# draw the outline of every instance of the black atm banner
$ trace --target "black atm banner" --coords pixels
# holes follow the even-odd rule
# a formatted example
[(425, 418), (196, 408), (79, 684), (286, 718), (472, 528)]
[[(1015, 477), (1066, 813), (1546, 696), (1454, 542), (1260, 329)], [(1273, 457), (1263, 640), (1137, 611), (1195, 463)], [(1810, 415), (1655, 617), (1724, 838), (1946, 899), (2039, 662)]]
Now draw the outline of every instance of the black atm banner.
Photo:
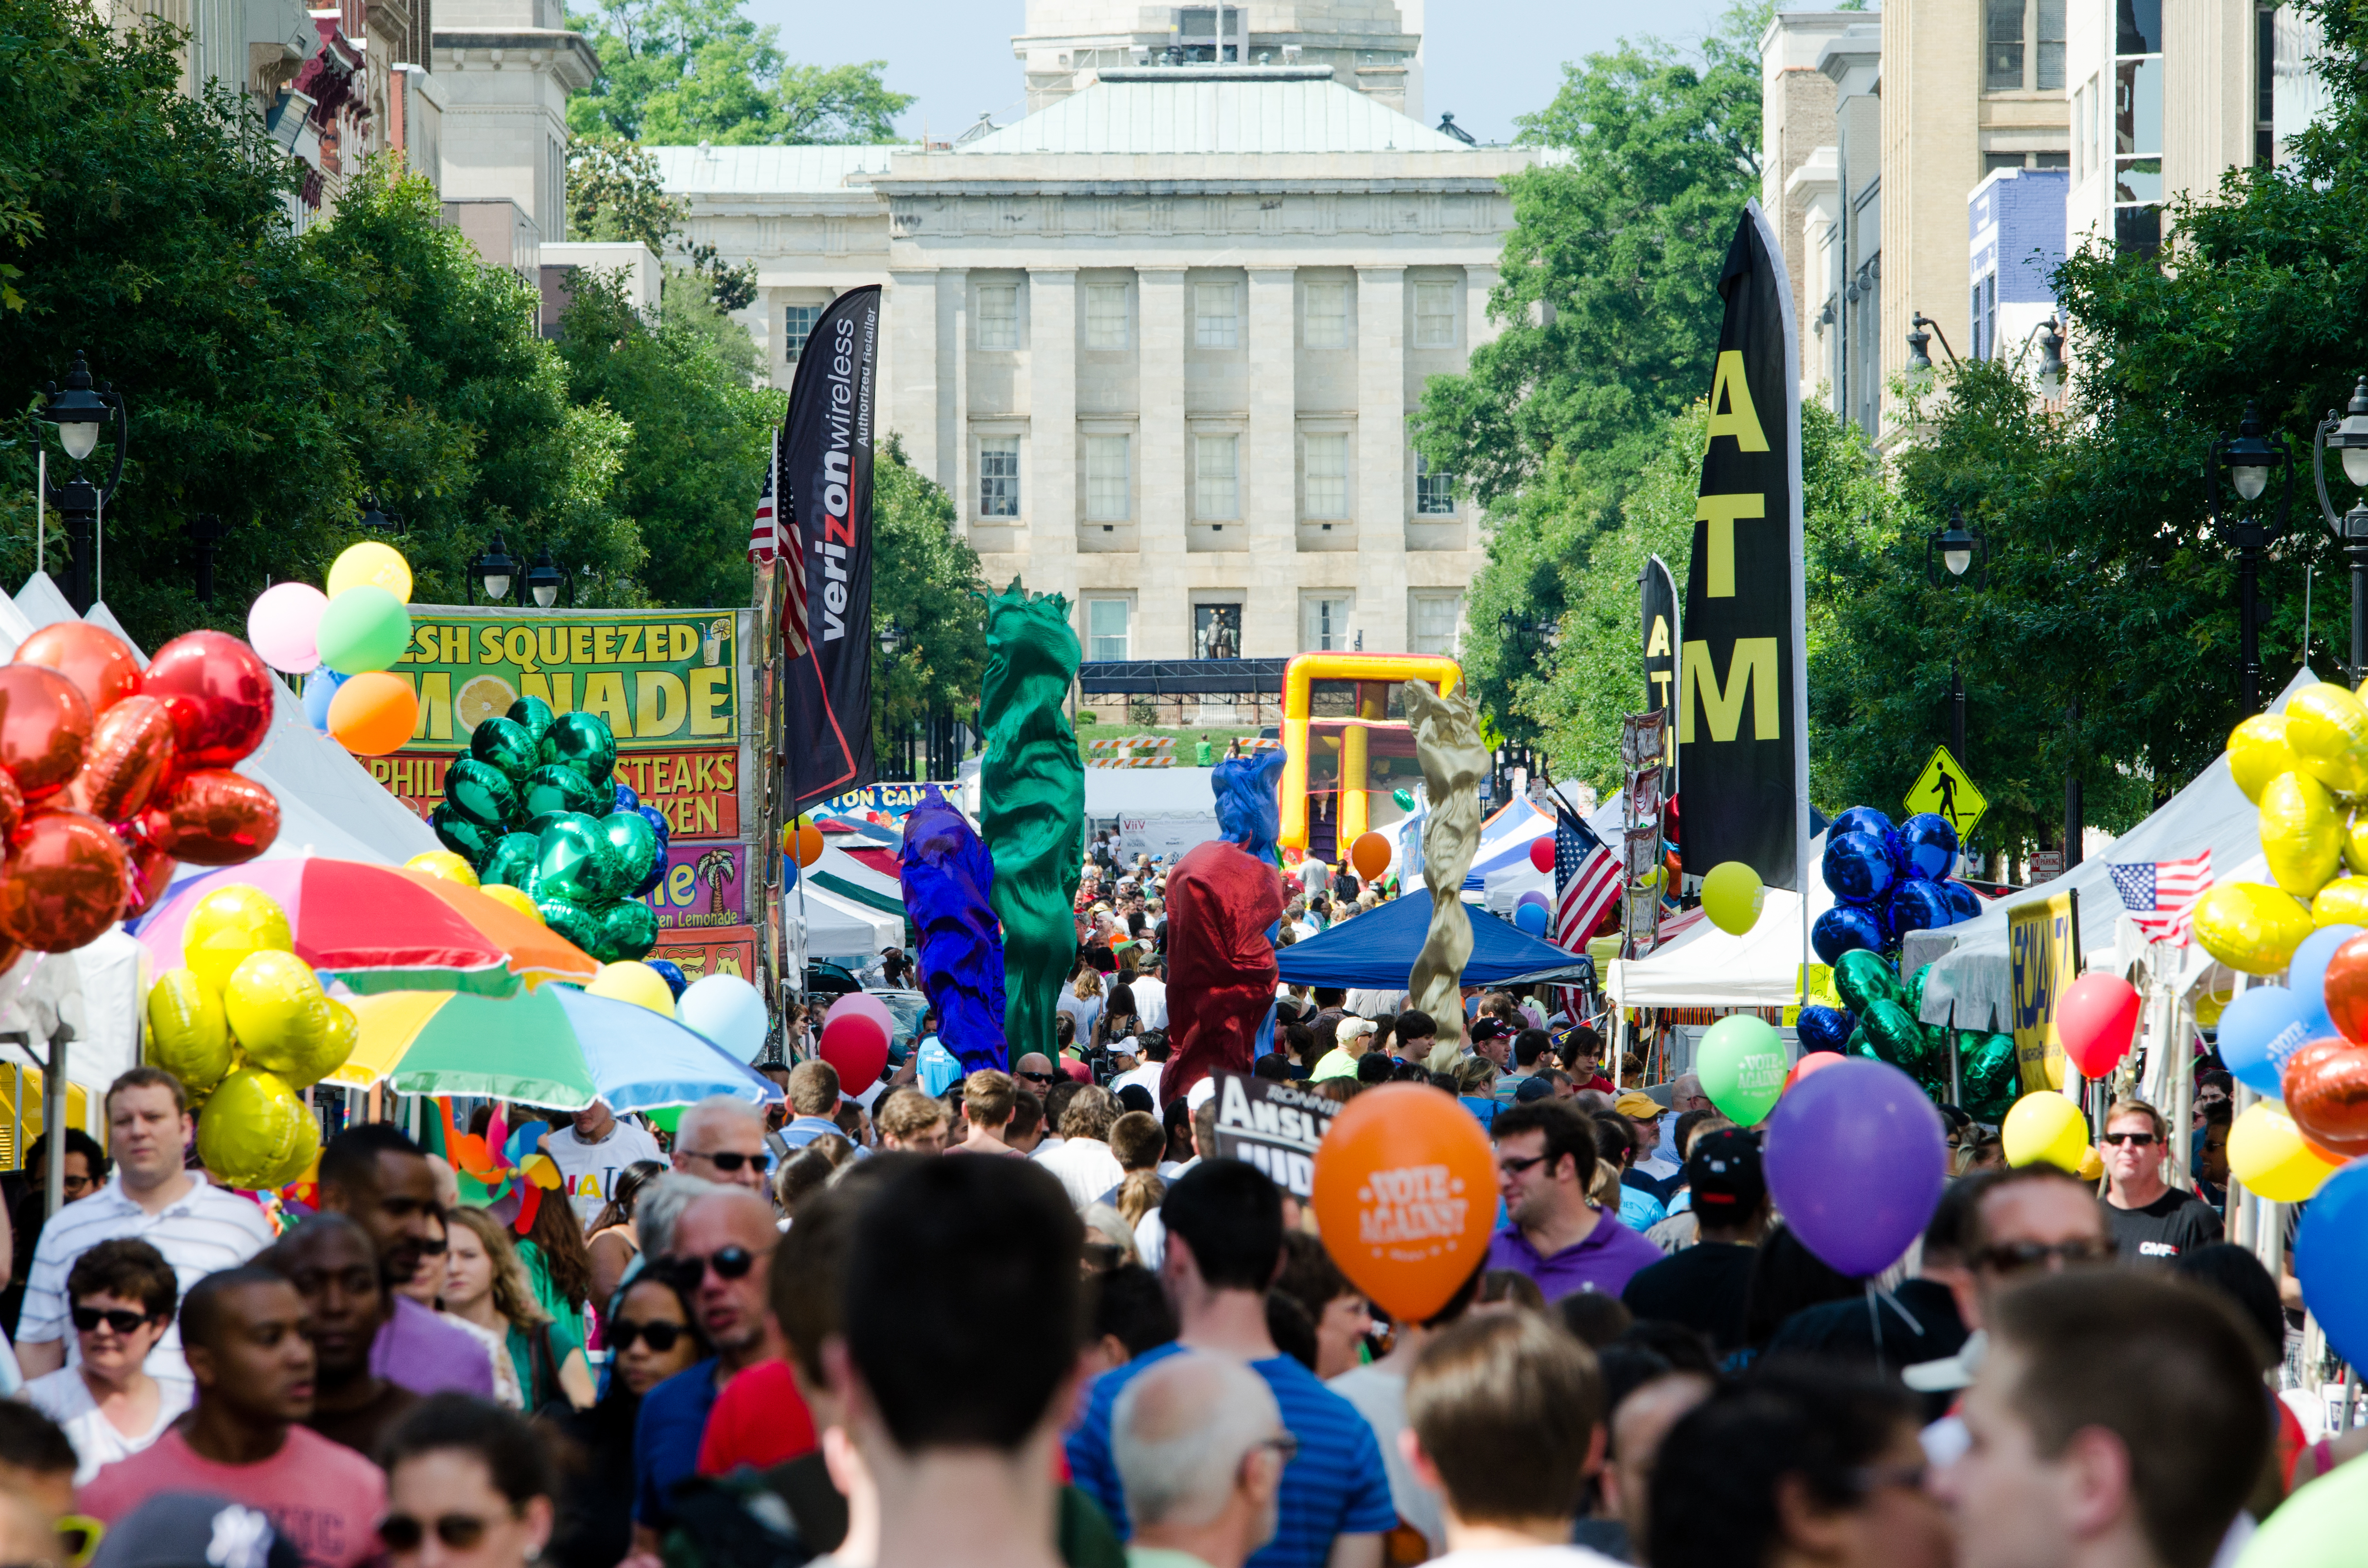
[(1773, 233), (1755, 201), (1747, 205), (1722, 269), (1719, 289), (1725, 301), (1682, 623), (1677, 711), (1685, 871), (1698, 877), (1723, 861), (1742, 861), (1758, 872), (1766, 886), (1802, 889), (1808, 815), (1804, 570), (1797, 337), (1788, 279)]
[(1665, 800), (1678, 791), (1675, 775), (1679, 627), (1678, 592), (1668, 567), (1656, 556), (1650, 556), (1641, 576), (1642, 622), (1646, 711), (1662, 712), (1666, 765), (1661, 784), (1661, 798)]
[(801, 566), (790, 578), (782, 631), (788, 660), (782, 743), (795, 810), (875, 781), (871, 693), (873, 417), (881, 290), (871, 285), (844, 292), (825, 311), (806, 340), (795, 372), (780, 444), (780, 493), (788, 549)]

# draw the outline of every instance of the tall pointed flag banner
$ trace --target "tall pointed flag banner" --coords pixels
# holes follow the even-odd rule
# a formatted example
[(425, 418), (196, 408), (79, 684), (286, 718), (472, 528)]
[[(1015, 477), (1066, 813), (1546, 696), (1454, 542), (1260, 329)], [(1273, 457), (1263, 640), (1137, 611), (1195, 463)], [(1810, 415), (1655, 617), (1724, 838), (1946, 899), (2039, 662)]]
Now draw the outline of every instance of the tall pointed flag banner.
[(1725, 860), (1746, 863), (1770, 887), (1802, 890), (1808, 835), (1805, 626), (1797, 335), (1790, 287), (1773, 231), (1756, 202), (1748, 203), (1720, 273), (1719, 290), (1725, 301), (1682, 622), (1677, 712), (1685, 871), (1698, 877)]
[(1646, 711), (1660, 711), (1666, 716), (1663, 730), (1666, 761), (1661, 793), (1664, 800), (1677, 793), (1678, 784), (1675, 775), (1679, 624), (1678, 593), (1668, 566), (1656, 556), (1650, 556), (1640, 578)]
[(777, 499), (788, 547), (801, 565), (791, 574), (783, 625), (787, 666), (782, 755), (792, 811), (875, 781), (871, 728), (873, 412), (882, 290), (876, 284), (841, 293), (825, 311), (809, 335), (798, 363), (780, 438)]

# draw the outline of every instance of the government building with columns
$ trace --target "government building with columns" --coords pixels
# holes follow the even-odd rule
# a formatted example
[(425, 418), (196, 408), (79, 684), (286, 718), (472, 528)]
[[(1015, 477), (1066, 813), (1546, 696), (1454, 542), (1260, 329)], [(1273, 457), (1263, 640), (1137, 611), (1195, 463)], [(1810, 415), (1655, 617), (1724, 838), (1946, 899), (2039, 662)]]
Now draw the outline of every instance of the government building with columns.
[(1452, 653), (1466, 589), (1483, 562), (1479, 520), (1449, 475), (1427, 472), (1409, 445), (1407, 422), (1429, 376), (1460, 371), (1492, 331), (1486, 311), (1511, 210), (1499, 180), (1544, 156), (1535, 148), (1478, 147), (1419, 120), (1419, 18), (1383, 0), (1172, 8), (1094, 0), (1030, 0), (1030, 30), (1015, 40), (1034, 112), (952, 143), (895, 148), (656, 148), (667, 189), (689, 204), (690, 237), (758, 267), (759, 298), (744, 314), (783, 387), (818, 310), (847, 287), (884, 285), (880, 422), (952, 496), (988, 582), (1067, 595), (1087, 660), (1269, 657), (1322, 649)]

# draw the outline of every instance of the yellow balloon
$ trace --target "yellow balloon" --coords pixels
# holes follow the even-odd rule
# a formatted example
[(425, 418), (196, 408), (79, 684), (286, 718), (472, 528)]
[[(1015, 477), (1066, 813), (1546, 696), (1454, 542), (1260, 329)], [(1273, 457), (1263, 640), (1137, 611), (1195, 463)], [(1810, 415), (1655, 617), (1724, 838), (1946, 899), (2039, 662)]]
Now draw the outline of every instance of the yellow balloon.
[(457, 882), (472, 889), (480, 887), (480, 881), (474, 869), (465, 858), (450, 850), (439, 849), (419, 853), (404, 862), (404, 869)]
[(2020, 1166), (2044, 1162), (2077, 1174), (2089, 1153), (2089, 1130), (2082, 1111), (2073, 1100), (2054, 1090), (2041, 1090), (2022, 1095), (2009, 1110), (2000, 1127), (2002, 1150), (2009, 1165)]
[(2084, 1182), (2097, 1182), (2104, 1176), (2104, 1166), (2100, 1154), (2094, 1145), (2089, 1145), (2085, 1148), (2076, 1175)]
[(2214, 993), (2198, 995), (2193, 1004), (2192, 1010), (2194, 1020), (2199, 1027), (2211, 1028), (2218, 1023), (2226, 1006), (2233, 999), (2233, 994), (2221, 994)]
[(587, 994), (605, 996), (640, 1006), (669, 1017), (676, 1016), (672, 991), (659, 972), (634, 960), (603, 964), (592, 981), (584, 987)]
[(1738, 936), (1748, 932), (1757, 923), (1766, 893), (1760, 877), (1752, 868), (1739, 861), (1726, 861), (1713, 867), (1705, 876), (1701, 888), (1702, 909), (1713, 924), (1725, 933)]
[(2368, 875), (2368, 810), (2356, 812), (2345, 827), (2343, 841), (2343, 858), (2346, 868), (2354, 874)]
[(2283, 774), (2264, 787), (2259, 800), (2259, 831), (2265, 860), (2278, 886), (2299, 897), (2310, 898), (2337, 872), (2344, 834), (2331, 795), (2313, 776), (2300, 772)]
[(2277, 888), (2256, 883), (2223, 883), (2207, 890), (2195, 903), (2192, 923), (2195, 938), (2212, 957), (2242, 972), (2257, 975), (2273, 975), (2286, 968), (2295, 949), (2315, 929), (2308, 911), (2299, 900)]
[(293, 953), (292, 935), (289, 920), (275, 900), (250, 884), (230, 884), (210, 891), (191, 911), (183, 931), (183, 962), (219, 993), (226, 986), (231, 973), (246, 956), (260, 949)]
[(2340, 795), (2355, 796), (2368, 792), (2368, 709), (2348, 688), (2334, 683), (2321, 683), (2299, 689), (2289, 701), (2285, 716), (2285, 738), (2302, 769)]
[(193, 1098), (205, 1096), (224, 1078), (233, 1063), (224, 1006), (219, 994), (186, 967), (165, 971), (151, 989), (146, 1005), (152, 1063), (172, 1073)]
[(245, 1067), (228, 1075), (215, 1092), (199, 1119), (196, 1145), (204, 1166), (225, 1186), (253, 1189), (268, 1188), (316, 1130), (312, 1115), (287, 1084), (268, 1072)]
[[(2341, 876), (2328, 881), (2313, 899), (2311, 912), (2314, 926), (2320, 928), (2340, 924), (2368, 926), (2368, 876)], [(2198, 1024), (2208, 1024), (2198, 1008)]]
[(2307, 1143), (2294, 1122), (2279, 1105), (2257, 1101), (2237, 1116), (2227, 1132), (2226, 1153), (2230, 1170), (2248, 1190), (2275, 1202), (2300, 1202), (2309, 1199), (2339, 1166), (2321, 1158)]
[(479, 884), (478, 891), (485, 896), (541, 924), (545, 923), (537, 904), (523, 890), (504, 884)]
[(319, 1160), (321, 1149), (317, 1121), (308, 1114), (303, 1127), (300, 1128), (295, 1146), (288, 1157), (268, 1177), (271, 1188), (284, 1188), (312, 1176)]
[(247, 1061), (300, 1088), (318, 1080), (328, 1069), (313, 1070), (328, 1051), (334, 1024), (327, 999), (313, 969), (292, 955), (266, 951), (252, 954), (234, 970), (223, 996), (230, 1027)]
[(327, 577), (326, 595), (332, 598), (352, 587), (368, 585), (382, 588), (399, 602), (409, 603), (413, 588), (413, 574), (404, 556), (393, 548), (379, 541), (364, 541), (351, 546), (338, 556)]
[(2231, 733), (2226, 747), (2232, 776), (2248, 799), (2259, 802), (2261, 790), (2277, 776), (2295, 770), (2299, 764), (2287, 740), (2287, 721), (2283, 714), (2259, 714), (2242, 721)]

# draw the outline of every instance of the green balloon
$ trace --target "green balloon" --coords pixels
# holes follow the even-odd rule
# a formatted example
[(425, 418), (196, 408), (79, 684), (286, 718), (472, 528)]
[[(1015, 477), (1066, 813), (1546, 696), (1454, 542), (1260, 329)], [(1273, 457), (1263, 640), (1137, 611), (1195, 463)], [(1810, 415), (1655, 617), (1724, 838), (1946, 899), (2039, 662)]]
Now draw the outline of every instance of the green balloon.
[(2237, 1562), (2237, 1568), (2348, 1568), (2361, 1560), (2360, 1521), (2368, 1516), (2368, 1466), (2352, 1460), (2340, 1465), (2323, 1477), (2299, 1487), (2265, 1520), (2244, 1547)]
[(598, 936), (592, 954), (606, 963), (642, 959), (655, 946), (657, 931), (655, 911), (640, 900), (623, 899), (606, 906), (598, 914)]
[(663, 853), (651, 824), (636, 811), (614, 812), (600, 819), (605, 837), (618, 855), (624, 878), (621, 895), (643, 884)]
[(554, 721), (554, 712), (547, 699), (530, 695), (518, 698), (507, 711), (507, 717), (525, 729), (530, 744), (538, 747), (543, 736)]
[(539, 848), (539, 837), (531, 834), (513, 832), (505, 835), (495, 844), (479, 870), (481, 883), (507, 885), (530, 892)]
[(412, 620), (404, 605), (383, 588), (369, 583), (344, 590), (330, 600), (321, 618), (315, 641), (323, 664), (346, 676), (386, 670), (403, 656), (412, 638)]
[(1742, 1126), (1757, 1125), (1773, 1108), (1782, 1092), (1789, 1066), (1786, 1050), (1775, 1028), (1755, 1015), (1731, 1015), (1712, 1025), (1700, 1040), (1695, 1069), (1708, 1096), (1718, 1109)]
[(1994, 1124), (1999, 1123), (2020, 1095), (2020, 1066), (2015, 1041), (2011, 1034), (1963, 1031), (1959, 1035), (1961, 1106), (1979, 1121)]
[(474, 822), (454, 811), (448, 802), (433, 808), (428, 817), (429, 824), (444, 846), (469, 861), (472, 868), (483, 863), (499, 835), (499, 829)]
[(497, 768), (516, 786), (522, 783), (536, 765), (537, 744), (522, 725), (508, 718), (495, 717), (481, 722), (472, 734), (470, 747), (472, 757)]
[(470, 757), (454, 762), (448, 770), (445, 790), (446, 801), (455, 813), (490, 828), (498, 829), (507, 823), (518, 807), (518, 792), (507, 776), (494, 765)]
[(1932, 965), (1928, 964), (1918, 967), (1913, 974), (1901, 976), (1899, 998), (1912, 1016), (1920, 1016), (1926, 982)]
[(1913, 1074), (1924, 1058), (1926, 1044), (1922, 1028), (1897, 1000), (1880, 996), (1870, 1001), (1861, 1017), (1863, 1029), (1878, 1058)]
[(564, 899), (543, 897), (537, 900), (538, 912), (542, 915), (546, 926), (588, 954), (598, 946), (599, 927), (597, 919), (579, 904)]
[(609, 885), (616, 858), (596, 819), (576, 812), (555, 812), (538, 834), (534, 895), (540, 901), (570, 901), (588, 906), (613, 895)]
[(1834, 988), (1847, 1008), (1854, 1014), (1863, 1016), (1869, 1005), (1875, 1000), (1897, 1000), (1899, 994), (1898, 979), (1889, 961), (1880, 955), (1864, 949), (1854, 949), (1842, 955), (1834, 967)]
[(607, 785), (616, 760), (616, 742), (608, 722), (597, 715), (573, 711), (557, 717), (539, 743), (537, 762), (543, 765), (557, 765), (574, 771), (593, 786)]
[(1869, 1040), (1862, 1026), (1854, 1027), (1845, 1044), (1846, 1054), (1873, 1060), (1882, 1060)]
[(1415, 806), (1415, 799), (1411, 790), (1401, 788), (1393, 791), (1393, 800), (1401, 811), (1411, 812)]
[(538, 833), (542, 820), (553, 813), (592, 814), (613, 798), (567, 767), (548, 763), (532, 768), (519, 792), (519, 815)]

